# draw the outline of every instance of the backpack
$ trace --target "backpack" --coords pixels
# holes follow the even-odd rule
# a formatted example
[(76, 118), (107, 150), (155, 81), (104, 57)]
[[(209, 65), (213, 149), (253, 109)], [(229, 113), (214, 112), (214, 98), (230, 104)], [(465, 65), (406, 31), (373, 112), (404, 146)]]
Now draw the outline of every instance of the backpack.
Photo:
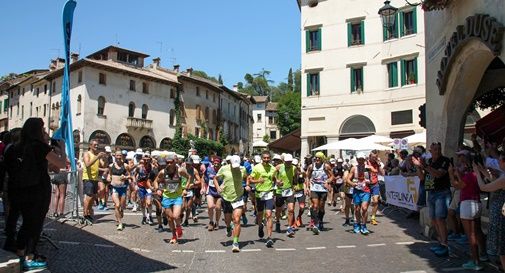
[(8, 176), (8, 189), (21, 189), (26, 188), (40, 184), (41, 180), (41, 175), (40, 171), (41, 169), (35, 159), (35, 156), (33, 152), (29, 151), (28, 147), (24, 149), (18, 145), (14, 145), (5, 152), (4, 159), (5, 166)]

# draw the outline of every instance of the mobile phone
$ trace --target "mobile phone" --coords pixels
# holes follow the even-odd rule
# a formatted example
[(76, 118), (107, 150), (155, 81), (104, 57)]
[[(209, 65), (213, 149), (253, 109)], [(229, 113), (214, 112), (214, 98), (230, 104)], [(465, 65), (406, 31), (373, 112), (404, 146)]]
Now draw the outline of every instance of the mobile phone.
[(59, 144), (59, 140), (52, 138), (50, 140), (50, 145), (53, 146), (57, 147), (59, 146), (58, 142)]

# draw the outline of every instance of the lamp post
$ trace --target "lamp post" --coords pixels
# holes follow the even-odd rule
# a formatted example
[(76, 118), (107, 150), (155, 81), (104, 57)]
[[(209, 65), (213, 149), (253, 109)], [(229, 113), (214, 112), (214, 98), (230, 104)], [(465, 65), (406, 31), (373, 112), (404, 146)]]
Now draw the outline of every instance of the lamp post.
[(395, 21), (395, 17), (398, 10), (396, 7), (390, 5), (390, 1), (384, 1), (384, 6), (379, 9), (378, 13), (381, 17), (382, 22), (383, 26), (389, 30), (393, 28)]

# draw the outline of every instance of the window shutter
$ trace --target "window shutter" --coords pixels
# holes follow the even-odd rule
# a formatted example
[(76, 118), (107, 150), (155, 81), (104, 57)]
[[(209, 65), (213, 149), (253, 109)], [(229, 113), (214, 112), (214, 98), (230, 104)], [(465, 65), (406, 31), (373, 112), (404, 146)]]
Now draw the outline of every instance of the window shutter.
[(417, 8), (414, 8), (412, 12), (413, 29), (413, 33), (417, 33), (417, 13), (416, 15)]
[(305, 74), (307, 75), (307, 97), (311, 95), (310, 84), (310, 75), (309, 73)]
[(395, 16), (393, 28), (393, 34), (395, 38), (399, 38), (399, 14), (397, 13), (396, 12)]
[(416, 57), (413, 61), (413, 70), (415, 78), (416, 85), (418, 82), (418, 74), (417, 63), (417, 59)]
[(400, 36), (404, 36), (404, 14), (405, 13), (401, 12), (399, 14), (399, 24)]
[(306, 30), (306, 52), (309, 52), (310, 50), (310, 31), (308, 30)]
[(351, 75), (350, 80), (351, 78), (351, 93), (355, 91), (356, 90), (355, 81), (355, 76), (354, 69), (352, 68), (350, 68)]
[(393, 62), (395, 63), (391, 63), (392, 79), (392, 87), (397, 87), (398, 85), (398, 75), (397, 62)]
[(365, 42), (365, 23), (363, 19), (360, 23), (360, 32), (361, 36), (360, 34), (361, 44), (363, 44), (364, 46)]
[(406, 69), (405, 67), (406, 63), (405, 60), (401, 60), (401, 84), (402, 86), (406, 85), (406, 77), (405, 73)]
[(364, 67), (361, 67), (360, 69), (361, 87), (361, 91), (364, 92)]
[(352, 44), (352, 26), (350, 22), (348, 22), (348, 46), (351, 46)]
[(321, 50), (322, 50), (322, 28), (319, 28), (317, 33), (318, 39), (318, 49)]
[(383, 28), (383, 41), (384, 41), (388, 40), (388, 36), (387, 29), (384, 25)]

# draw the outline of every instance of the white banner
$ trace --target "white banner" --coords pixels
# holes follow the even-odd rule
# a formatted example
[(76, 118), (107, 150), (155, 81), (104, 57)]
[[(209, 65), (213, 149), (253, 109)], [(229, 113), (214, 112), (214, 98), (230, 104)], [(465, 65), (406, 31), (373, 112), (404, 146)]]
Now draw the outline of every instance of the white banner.
[(417, 203), (419, 196), (420, 179), (417, 176), (413, 177), (404, 177), (399, 175), (397, 176), (384, 176), (387, 203), (392, 205), (405, 208), (416, 211), (418, 210)]

